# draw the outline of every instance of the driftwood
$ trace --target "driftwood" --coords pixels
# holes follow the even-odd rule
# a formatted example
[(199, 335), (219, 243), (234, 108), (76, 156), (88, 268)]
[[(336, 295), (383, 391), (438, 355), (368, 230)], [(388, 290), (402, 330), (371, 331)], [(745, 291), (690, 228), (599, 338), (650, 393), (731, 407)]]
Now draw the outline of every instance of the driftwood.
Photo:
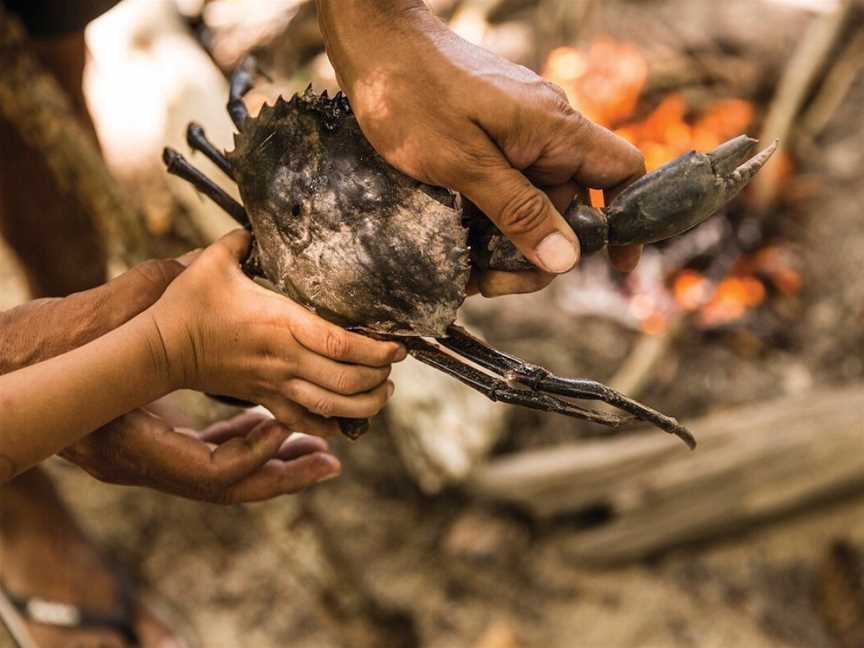
[[(836, 10), (816, 18), (804, 35), (787, 65), (765, 120), (760, 138), (762, 142), (780, 141), (779, 154), (792, 145), (790, 141), (795, 123), (804, 103), (854, 12), (854, 0), (841, 0)], [(783, 169), (777, 161), (765, 167), (753, 183), (752, 190), (754, 207), (757, 211), (765, 212), (773, 205), (780, 191), (783, 178)]]
[(864, 28), (861, 28), (840, 55), (827, 76), (819, 92), (802, 118), (801, 134), (812, 146), (813, 140), (822, 133), (844, 100), (856, 79), (864, 68)]
[(76, 117), (68, 99), (56, 81), (25, 48), (25, 33), (18, 20), (0, 7), (0, 86), (0, 115), (14, 126), (29, 145), (41, 152), (59, 188), (74, 196), (93, 217), (108, 247), (110, 255), (131, 265), (148, 257), (149, 240), (141, 218), (127, 204), (119, 187), (108, 171), (92, 136)]
[(848, 387), (822, 390), (718, 413), (689, 423), (700, 444), (691, 454), (673, 438), (652, 433), (599, 442), (574, 443), (499, 459), (478, 469), (466, 484), (468, 492), (485, 498), (515, 504), (539, 518), (584, 511), (601, 512), (604, 524), (575, 533), (566, 542), (569, 553), (581, 561), (606, 562), (637, 558), (683, 542), (707, 538), (864, 485), (864, 383)]

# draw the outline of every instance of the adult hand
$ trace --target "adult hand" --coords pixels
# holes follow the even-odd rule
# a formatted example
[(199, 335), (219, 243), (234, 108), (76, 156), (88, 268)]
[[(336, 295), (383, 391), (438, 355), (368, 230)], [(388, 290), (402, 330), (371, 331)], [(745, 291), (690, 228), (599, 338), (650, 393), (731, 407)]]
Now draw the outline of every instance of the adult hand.
[(337, 423), (329, 417), (368, 418), (380, 411), (394, 389), (388, 379), (391, 363), (406, 358), (406, 348), (394, 342), (381, 342), (346, 330), (328, 322), (287, 298), (257, 284), (241, 273), (240, 260), (248, 249), (250, 236), (242, 230), (236, 230), (204, 250), (144, 315), (150, 316), (154, 331), (151, 345), (155, 370), (166, 375), (165, 382), (171, 390), (183, 387), (244, 399), (264, 405), (282, 422), (299, 431), (325, 436), (338, 433)]
[[(467, 42), (447, 28), (419, 0), (318, 0), (319, 19), (331, 60), (365, 135), (384, 158), (408, 175), (428, 183), (454, 188), (476, 204), (538, 269), (538, 273), (486, 273), (478, 278), (477, 287), (486, 296), (531, 291), (547, 285), (556, 274), (569, 271), (579, 260), (579, 241), (559, 212), (572, 200), (581, 185), (614, 192), (644, 173), (643, 157), (634, 146), (580, 115), (568, 103), (564, 91), (528, 70)], [(609, 249), (612, 262), (622, 271), (632, 271), (639, 259), (640, 247)]]
[(191, 499), (222, 504), (232, 504), (259, 501), (299, 491), (311, 485), (337, 476), (341, 469), (338, 459), (327, 452), (327, 444), (323, 439), (301, 435), (293, 437), (286, 426), (259, 414), (248, 412), (226, 421), (214, 424), (200, 432), (174, 428), (161, 418), (139, 409), (116, 420), (63, 451), (61, 456), (78, 465), (94, 477), (107, 483), (140, 486)]

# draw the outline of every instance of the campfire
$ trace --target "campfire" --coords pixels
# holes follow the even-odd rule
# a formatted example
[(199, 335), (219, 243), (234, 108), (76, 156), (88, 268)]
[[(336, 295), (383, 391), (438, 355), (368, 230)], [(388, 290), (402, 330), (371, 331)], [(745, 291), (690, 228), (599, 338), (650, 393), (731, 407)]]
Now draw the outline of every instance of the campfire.
[[(632, 45), (602, 36), (586, 48), (560, 47), (549, 53), (543, 71), (543, 76), (561, 86), (573, 106), (588, 118), (608, 128), (641, 149), (649, 172), (691, 150), (707, 151), (734, 136), (753, 128), (757, 109), (751, 101), (737, 97), (718, 97), (700, 106), (691, 105), (681, 92), (673, 92), (646, 102), (648, 64), (643, 55)], [(786, 244), (759, 242), (748, 249), (725, 251), (722, 276), (712, 276), (712, 270), (700, 266), (698, 257), (705, 252), (694, 244), (692, 254), (684, 254), (677, 267), (667, 268), (657, 280), (631, 279), (625, 285), (629, 302), (629, 314), (639, 322), (639, 329), (648, 334), (662, 334), (669, 328), (669, 323), (684, 313), (694, 313), (693, 323), (700, 329), (714, 329), (738, 322), (765, 303), (771, 294), (794, 295), (801, 289), (801, 279), (795, 269), (795, 256)], [(603, 205), (603, 192), (591, 189), (592, 204)], [(783, 157), (781, 163), (785, 176), (791, 172), (790, 160)], [(735, 228), (727, 227), (721, 238), (731, 236)], [(655, 105), (646, 111), (645, 103)], [(714, 247), (724, 247), (721, 240)]]

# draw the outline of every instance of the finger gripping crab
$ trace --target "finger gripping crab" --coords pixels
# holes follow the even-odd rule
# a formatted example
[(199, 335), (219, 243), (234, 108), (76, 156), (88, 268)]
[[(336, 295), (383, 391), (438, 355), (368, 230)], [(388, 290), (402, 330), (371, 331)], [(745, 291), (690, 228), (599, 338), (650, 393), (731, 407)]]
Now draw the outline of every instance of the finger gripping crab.
[[(237, 130), (234, 150), (224, 154), (211, 144), (200, 126), (190, 123), (186, 137), (191, 148), (204, 154), (237, 183), (244, 205), (240, 205), (175, 151), (166, 148), (163, 157), (169, 172), (188, 180), (254, 234), (252, 250), (243, 267), (249, 275), (265, 277), (273, 287), (337, 324), (377, 337), (401, 340), (417, 359), (452, 376), (494, 400), (616, 426), (636, 417), (680, 437), (690, 447), (696, 445), (691, 433), (675, 420), (592, 380), (564, 378), (491, 348), (453, 323), (464, 300), (471, 266), (500, 270), (519, 270), (533, 267), (498, 230), (469, 203), (448, 190), (419, 183), (387, 164), (367, 142), (344, 95), (315, 94), (312, 90), (263, 108), (257, 117), (250, 116), (242, 99), (251, 87), (256, 68), (250, 58), (231, 77), (228, 110)], [(691, 152), (632, 184), (603, 210), (575, 202), (564, 215), (581, 239), (583, 255), (610, 245), (647, 243), (669, 238), (700, 224), (736, 195), (771, 156), (774, 146), (746, 160), (756, 141), (741, 135), (707, 154)], [(603, 401), (627, 413), (620, 415), (584, 408), (570, 399)], [(339, 424), (346, 435), (356, 438), (366, 429), (362, 422), (343, 420)]]

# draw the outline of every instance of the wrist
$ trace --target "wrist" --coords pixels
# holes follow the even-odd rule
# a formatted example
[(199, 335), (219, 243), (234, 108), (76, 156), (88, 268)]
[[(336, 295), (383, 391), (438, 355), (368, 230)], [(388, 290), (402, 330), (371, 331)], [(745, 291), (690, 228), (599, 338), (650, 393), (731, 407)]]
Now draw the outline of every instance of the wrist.
[(158, 390), (162, 391), (163, 395), (180, 389), (194, 387), (195, 379), (186, 368), (182, 346), (177, 340), (176, 326), (172, 326), (155, 305), (145, 311), (136, 319), (135, 324), (140, 328), (153, 377)]

